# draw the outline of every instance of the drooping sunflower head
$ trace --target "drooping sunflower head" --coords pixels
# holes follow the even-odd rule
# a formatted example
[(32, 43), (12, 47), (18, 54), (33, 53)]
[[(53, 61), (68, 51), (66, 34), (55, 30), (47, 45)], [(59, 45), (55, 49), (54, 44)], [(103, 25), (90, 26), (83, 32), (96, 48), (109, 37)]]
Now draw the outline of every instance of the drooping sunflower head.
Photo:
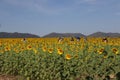
[(104, 52), (104, 48), (102, 48), (98, 50), (98, 53), (101, 54)]
[(74, 58), (78, 58), (79, 57), (77, 53), (76, 55), (75, 53)]
[(113, 48), (112, 51), (114, 54), (118, 54), (119, 52), (120, 51), (116, 48)]
[(104, 59), (108, 57), (106, 54), (105, 56), (103, 56)]

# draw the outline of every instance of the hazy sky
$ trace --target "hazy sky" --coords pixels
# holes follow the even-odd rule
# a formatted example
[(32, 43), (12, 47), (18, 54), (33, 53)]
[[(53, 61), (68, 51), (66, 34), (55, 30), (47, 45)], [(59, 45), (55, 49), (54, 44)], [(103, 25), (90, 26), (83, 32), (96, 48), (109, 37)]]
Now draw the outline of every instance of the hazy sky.
[(36, 35), (42, 36), (51, 32), (74, 32), (74, 33), (79, 32), (85, 34), (90, 34), (94, 32), (100, 31), (105, 32), (120, 32), (120, 0), (0, 0), (0, 25), (1, 23), (0, 31), (9, 32), (20, 32), (38, 34)]

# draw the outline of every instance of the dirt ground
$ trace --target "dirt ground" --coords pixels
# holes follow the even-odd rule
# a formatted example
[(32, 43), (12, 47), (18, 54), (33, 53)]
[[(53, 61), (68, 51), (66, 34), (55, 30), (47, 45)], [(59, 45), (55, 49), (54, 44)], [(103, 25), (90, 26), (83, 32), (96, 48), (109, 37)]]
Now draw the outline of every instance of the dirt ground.
[(16, 80), (18, 79), (14, 76), (12, 76), (0, 75), (0, 80)]
[(7, 75), (0, 75), (0, 80), (25, 80), (25, 79), (19, 76), (15, 76)]

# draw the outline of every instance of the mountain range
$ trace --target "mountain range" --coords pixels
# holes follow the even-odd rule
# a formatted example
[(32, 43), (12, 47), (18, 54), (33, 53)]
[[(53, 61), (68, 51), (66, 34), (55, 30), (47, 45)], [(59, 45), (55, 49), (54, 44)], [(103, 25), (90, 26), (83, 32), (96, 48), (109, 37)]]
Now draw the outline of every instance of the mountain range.
[(80, 33), (51, 33), (44, 36), (42, 37), (120, 37), (120, 33), (110, 33), (100, 32), (96, 32), (94, 33), (89, 35), (85, 35)]
[[(100, 32), (96, 32), (92, 34), (88, 35), (85, 35), (81, 33), (59, 33), (54, 32), (50, 33), (41, 37), (45, 38), (48, 37), (50, 38), (55, 37), (120, 37), (120, 33), (113, 33), (109, 32), (111, 33)], [(0, 32), (0, 38), (39, 38), (40, 36), (34, 34), (26, 33), (20, 33), (16, 32), (12, 33), (4, 32)]]

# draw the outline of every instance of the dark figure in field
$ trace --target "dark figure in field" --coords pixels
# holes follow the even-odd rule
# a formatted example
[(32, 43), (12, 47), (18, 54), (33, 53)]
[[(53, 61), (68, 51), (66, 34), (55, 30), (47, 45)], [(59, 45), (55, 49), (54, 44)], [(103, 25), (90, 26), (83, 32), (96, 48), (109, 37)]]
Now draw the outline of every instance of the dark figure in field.
[(59, 37), (58, 40), (58, 42), (60, 42), (64, 40), (64, 38), (63, 37)]
[(107, 38), (103, 38), (102, 41), (103, 42), (107, 43), (108, 41), (108, 39)]
[(76, 40), (79, 41), (80, 41), (81, 38), (80, 37), (76, 37)]
[(22, 41), (25, 42), (26, 42), (26, 38), (23, 38)]
[(26, 41), (26, 38), (23, 38), (23, 41)]
[(70, 41), (74, 41), (74, 39), (75, 38), (71, 37)]

